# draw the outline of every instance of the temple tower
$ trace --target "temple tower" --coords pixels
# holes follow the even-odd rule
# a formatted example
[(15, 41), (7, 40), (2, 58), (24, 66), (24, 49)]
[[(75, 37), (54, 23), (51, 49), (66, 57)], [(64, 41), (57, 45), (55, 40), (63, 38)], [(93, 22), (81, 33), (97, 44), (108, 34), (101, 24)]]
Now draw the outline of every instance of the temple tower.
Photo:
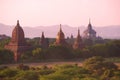
[(49, 47), (49, 43), (48, 39), (45, 38), (44, 33), (43, 31), (42, 34), (40, 41), (40, 46), (43, 48), (48, 48)]
[(25, 51), (31, 48), (31, 46), (26, 43), (23, 29), (22, 28), (19, 23), (19, 20), (17, 20), (17, 24), (13, 30), (12, 33), (12, 37), (10, 41), (6, 46), (5, 44), (5, 48), (10, 50), (14, 52), (14, 60), (17, 62), (18, 61), (21, 54)]
[(73, 47), (75, 49), (82, 49), (83, 48), (83, 44), (82, 39), (80, 35), (80, 30), (78, 28), (78, 34), (74, 42)]
[(89, 23), (87, 28), (83, 33), (83, 38), (85, 39), (89, 39), (93, 40), (96, 39), (96, 32), (93, 28), (92, 30), (92, 26), (89, 18)]
[(60, 29), (57, 35), (55, 45), (58, 45), (67, 46), (67, 42), (65, 40), (65, 36), (62, 30), (61, 25), (60, 23)]
[(12, 35), (11, 41), (10, 44), (19, 45), (17, 46), (21, 45), (25, 45), (26, 43), (24, 36), (24, 32), (22, 28), (19, 23), (19, 21), (17, 21), (17, 24), (13, 30)]

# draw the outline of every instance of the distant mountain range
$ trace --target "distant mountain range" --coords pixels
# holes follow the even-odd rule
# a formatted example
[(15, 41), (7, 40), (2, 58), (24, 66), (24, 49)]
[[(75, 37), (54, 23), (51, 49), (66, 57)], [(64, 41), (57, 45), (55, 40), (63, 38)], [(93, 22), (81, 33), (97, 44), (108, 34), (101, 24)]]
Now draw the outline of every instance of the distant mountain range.
[[(24, 27), (21, 25), (23, 27), (25, 35), (25, 37), (31, 38), (36, 37), (41, 37), (41, 35), (42, 31), (43, 31), (46, 37), (55, 38), (59, 30), (59, 25), (45, 26), (29, 27), (25, 27), (24, 25)], [(109, 26), (93, 27), (93, 29), (97, 32), (97, 36), (101, 36), (102, 38), (113, 39), (120, 39), (120, 25), (112, 25), (114, 26)], [(72, 34), (75, 38), (77, 35), (77, 33), (78, 27), (74, 27), (67, 25), (62, 25), (62, 29), (65, 35), (65, 37), (70, 37), (71, 35)], [(12, 30), (13, 30), (15, 26), (13, 26), (2, 24), (0, 22), (0, 34), (5, 34), (9, 36), (11, 36), (12, 32)], [(88, 26), (84, 27), (86, 26), (79, 26), (80, 32), (82, 36), (83, 32), (87, 27)]]

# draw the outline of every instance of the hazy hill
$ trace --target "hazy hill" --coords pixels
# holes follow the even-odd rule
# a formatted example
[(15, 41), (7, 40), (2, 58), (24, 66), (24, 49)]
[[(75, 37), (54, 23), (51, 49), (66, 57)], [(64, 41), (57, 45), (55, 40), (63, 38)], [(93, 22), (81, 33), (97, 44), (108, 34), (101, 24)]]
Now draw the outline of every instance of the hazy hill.
[[(32, 28), (34, 27), (27, 27), (23, 26), (25, 27), (22, 26), (24, 30), (26, 38), (27, 37), (31, 37), (29, 38), (37, 37), (41, 37), (41, 32), (44, 31), (45, 35), (45, 36), (55, 38), (57, 34), (57, 33), (59, 30), (59, 25), (53, 25), (49, 26), (39, 26)], [(116, 39), (120, 39), (120, 25), (116, 26), (108, 26), (94, 27), (92, 27), (96, 30), (97, 34), (98, 35), (104, 38)], [(62, 29), (65, 34), (65, 37), (70, 37), (71, 34), (75, 35), (73, 36), (76, 37), (77, 33), (77, 31), (78, 27), (74, 27), (67, 25), (62, 25)], [(9, 36), (11, 36), (13, 28), (15, 27), (13, 26), (11, 26), (3, 24), (0, 23), (0, 34), (5, 34)], [(79, 27), (81, 34), (82, 36), (83, 32), (87, 27), (83, 26), (82, 26)]]

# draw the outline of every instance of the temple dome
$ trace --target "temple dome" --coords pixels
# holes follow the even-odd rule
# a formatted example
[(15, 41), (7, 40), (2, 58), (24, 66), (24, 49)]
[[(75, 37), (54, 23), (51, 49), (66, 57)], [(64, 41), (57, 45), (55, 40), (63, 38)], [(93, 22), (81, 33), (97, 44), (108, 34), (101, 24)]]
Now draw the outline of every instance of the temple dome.
[(29, 50), (32, 49), (32, 45), (31, 47), (30, 45), (26, 43), (24, 36), (24, 32), (22, 28), (19, 23), (19, 21), (17, 21), (17, 25), (15, 27), (12, 32), (12, 37), (10, 42), (6, 45), (5, 44), (5, 48), (10, 50), (13, 51), (14, 55), (14, 60), (17, 62), (20, 58), (21, 54), (25, 53), (24, 52)]
[(92, 26), (89, 19), (89, 23), (86, 30), (83, 32), (83, 38), (85, 38), (89, 39), (90, 38), (91, 39), (95, 39), (96, 37), (96, 32), (93, 28), (92, 30)]
[(92, 29), (92, 26), (89, 22), (88, 27), (84, 32), (85, 33), (96, 34), (96, 31)]

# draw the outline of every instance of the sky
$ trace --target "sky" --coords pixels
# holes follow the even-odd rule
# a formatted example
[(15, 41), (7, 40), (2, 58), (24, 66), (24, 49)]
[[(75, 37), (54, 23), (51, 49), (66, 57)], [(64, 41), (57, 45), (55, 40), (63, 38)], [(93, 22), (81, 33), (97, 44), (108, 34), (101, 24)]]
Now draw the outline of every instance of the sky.
[(89, 19), (90, 17), (91, 23), (95, 26), (101, 26), (116, 25), (120, 25), (120, 0), (0, 0), (0, 23), (6, 24), (9, 25), (15, 25), (17, 20), (19, 20), (21, 25), (24, 26), (29, 26), (33, 27), (40, 26), (46, 26), (60, 24), (69, 25), (73, 27), (77, 27), (83, 25), (85, 26), (88, 25)]

